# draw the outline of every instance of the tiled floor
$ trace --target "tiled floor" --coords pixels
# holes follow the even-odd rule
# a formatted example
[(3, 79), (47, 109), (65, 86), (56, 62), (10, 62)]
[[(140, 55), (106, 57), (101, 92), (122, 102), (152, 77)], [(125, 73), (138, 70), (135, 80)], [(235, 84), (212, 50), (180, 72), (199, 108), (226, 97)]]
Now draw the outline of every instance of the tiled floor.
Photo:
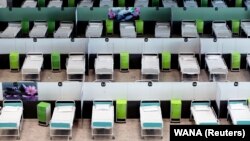
[[(139, 69), (132, 69), (128, 71), (130, 72), (125, 73), (118, 71), (120, 70), (115, 70), (114, 73), (114, 81), (117, 82), (129, 82), (140, 81), (141, 79), (141, 73)], [(43, 70), (41, 74), (41, 81), (46, 82), (53, 82), (66, 81), (67, 79), (66, 71), (64, 69), (60, 72), (53, 72), (50, 70)], [(22, 77), (20, 72), (10, 72), (10, 70), (0, 70), (0, 82), (9, 82), (22, 81)], [(232, 81), (230, 82), (238, 81), (245, 82), (250, 81), (250, 72), (244, 69), (243, 69), (239, 71), (241, 72), (233, 72), (229, 71), (228, 76), (228, 80), (226, 81)], [(162, 82), (177, 82), (181, 81), (181, 75), (179, 71), (177, 70), (172, 70), (169, 72), (161, 72), (160, 74), (159, 81)], [(85, 77), (85, 81), (87, 82), (91, 82), (95, 81), (95, 77), (94, 70), (89, 70), (89, 75)], [(204, 82), (208, 82), (208, 72), (204, 70), (201, 70), (200, 78), (199, 81)], [(183, 81), (196, 81), (198, 77), (191, 77), (185, 76)], [(223, 75), (221, 76), (220, 76), (218, 80), (220, 81), (224, 81), (225, 80)], [(219, 77), (214, 77), (217, 78)]]
[[(142, 140), (140, 134), (140, 124), (139, 119), (127, 119), (127, 123), (115, 123), (114, 129), (115, 139), (115, 140), (120, 141), (140, 141)], [(24, 121), (23, 130), (21, 134), (21, 141), (45, 141), (50, 140), (49, 135), (49, 127), (39, 126), (37, 120), (35, 119), (25, 119)], [(88, 119), (84, 119), (82, 124), (82, 120), (77, 120), (74, 122), (73, 131), (73, 136), (72, 141), (91, 141), (93, 140), (91, 134), (90, 120)], [(164, 141), (169, 141), (169, 132), (170, 124), (169, 119), (164, 119), (163, 139), (158, 138), (154, 137), (146, 138), (143, 140)], [(193, 122), (190, 122), (189, 119), (182, 119), (180, 124), (187, 125), (193, 124)], [(111, 140), (110, 141), (113, 139), (106, 137), (98, 137), (94, 139), (96, 140), (100, 140), (105, 141)], [(15, 140), (15, 138), (11, 137), (0, 137), (0, 140)], [(55, 140), (66, 140), (68, 139), (60, 137), (56, 137), (52, 139)], [(219, 121), (222, 124), (228, 124), (228, 123), (225, 118)], [(174, 124), (178, 124), (180, 123), (176, 123)]]

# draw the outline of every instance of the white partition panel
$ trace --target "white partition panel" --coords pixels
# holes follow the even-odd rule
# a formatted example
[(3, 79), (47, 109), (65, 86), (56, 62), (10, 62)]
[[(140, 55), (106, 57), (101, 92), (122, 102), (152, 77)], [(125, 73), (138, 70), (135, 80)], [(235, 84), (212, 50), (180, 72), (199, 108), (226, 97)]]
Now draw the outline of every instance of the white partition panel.
[(63, 82), (63, 84), (61, 88), (62, 92), (61, 93), (61, 100), (80, 100), (81, 98), (81, 94), (82, 94), (81, 92), (83, 83), (81, 82)]
[(174, 82), (172, 83), (171, 92), (171, 97), (175, 99), (176, 98), (184, 100), (193, 100), (194, 98), (195, 89), (194, 88), (192, 85), (192, 82)]
[(0, 100), (3, 100), (3, 94), (2, 87), (2, 83), (0, 81)]
[(84, 52), (86, 51), (87, 43), (86, 45), (87, 39), (83, 38), (78, 38), (74, 39), (74, 42), (70, 41), (72, 40), (68, 38), (66, 39), (61, 39), (47, 38), (37, 39), (36, 43), (32, 38), (17, 38), (15, 39), (0, 39), (0, 43), (1, 49), (0, 54), (9, 54), (10, 51), (17, 51), (21, 54), (24, 54), (28, 52), (42, 52), (45, 54), (51, 53), (53, 51), (57, 51), (61, 53), (65, 53), (67, 54), (70, 52)]
[(113, 100), (120, 99), (127, 99), (127, 84), (125, 83), (104, 83), (107, 85), (103, 87), (100, 82), (87, 82), (83, 84), (83, 94), (84, 100), (88, 100), (103, 99), (109, 99)]
[(197, 86), (195, 87), (194, 88), (195, 92), (194, 90), (195, 94), (194, 92), (194, 100), (214, 100), (216, 99), (216, 95), (217, 91), (216, 92), (217, 84), (216, 82), (203, 82), (201, 83), (197, 82)]
[(38, 92), (38, 100), (61, 100), (62, 96), (61, 98), (61, 87), (59, 87), (57, 82), (39, 82), (38, 84), (37, 82)]
[(167, 100), (171, 98), (171, 83), (162, 83), (160, 82), (152, 83), (152, 86), (148, 86), (148, 83), (146, 82), (137, 82), (133, 83), (128, 83), (128, 100), (136, 101), (139, 100), (155, 100), (153, 99), (162, 100)]

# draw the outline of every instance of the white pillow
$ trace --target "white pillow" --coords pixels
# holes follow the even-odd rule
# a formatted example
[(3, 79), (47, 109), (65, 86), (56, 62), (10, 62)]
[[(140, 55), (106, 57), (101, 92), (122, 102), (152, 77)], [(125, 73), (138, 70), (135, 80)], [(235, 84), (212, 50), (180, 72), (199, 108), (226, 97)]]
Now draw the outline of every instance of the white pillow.
[(154, 106), (144, 106), (143, 109), (144, 112), (147, 112), (158, 111), (158, 108), (160, 107)]
[(109, 104), (97, 104), (96, 106), (95, 104), (95, 109), (100, 110), (109, 110), (110, 106)]
[(230, 104), (230, 108), (234, 110), (243, 110), (244, 109), (244, 105), (241, 103), (237, 104)]
[(73, 106), (60, 106), (59, 108), (58, 106), (58, 111), (61, 112), (71, 112), (73, 110)]
[(198, 106), (194, 106), (194, 109), (198, 111), (205, 111), (209, 110), (209, 107), (207, 106), (196, 105)]
[(136, 27), (132, 26), (125, 26), (125, 29), (134, 29)]
[(221, 57), (217, 55), (210, 55), (209, 54), (208, 59), (213, 60), (215, 60)]
[(70, 56), (70, 59), (74, 61), (79, 61), (83, 60), (82, 56)]
[(39, 56), (30, 56), (30, 59), (33, 61), (37, 61), (41, 60), (41, 57)]
[(9, 106), (5, 106), (3, 109), (3, 111), (12, 112), (14, 112), (19, 110), (19, 107)]

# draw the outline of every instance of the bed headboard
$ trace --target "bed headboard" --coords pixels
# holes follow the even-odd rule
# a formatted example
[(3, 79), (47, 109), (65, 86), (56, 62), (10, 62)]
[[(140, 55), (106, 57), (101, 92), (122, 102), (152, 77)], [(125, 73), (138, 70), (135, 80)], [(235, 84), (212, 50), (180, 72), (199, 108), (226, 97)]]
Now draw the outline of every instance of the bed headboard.
[(158, 100), (143, 100), (140, 102), (140, 106), (160, 106), (160, 101)]
[(67, 55), (72, 56), (77, 55), (81, 55), (85, 56), (86, 55), (82, 52), (71, 52)]
[(214, 24), (218, 24), (216, 23), (220, 24), (218, 23), (222, 24), (225, 24), (226, 26), (226, 21), (220, 20), (215, 20), (217, 21), (213, 21), (212, 24), (213, 25)]
[(228, 101), (228, 105), (231, 104), (242, 104), (247, 106), (248, 105), (248, 101), (244, 99), (232, 100), (233, 99), (229, 100)]
[(194, 106), (199, 106), (197, 105), (206, 106), (210, 107), (211, 105), (211, 101), (204, 101), (206, 100), (202, 101), (198, 101), (194, 100), (191, 102), (191, 107)]
[(209, 52), (211, 53), (206, 53), (205, 56), (206, 57), (210, 55), (215, 55), (222, 56), (222, 54), (218, 52)]
[(98, 52), (97, 57), (100, 56), (112, 56), (113, 58), (113, 53), (99, 53)]
[(75, 101), (56, 101), (55, 103), (55, 107), (64, 106), (75, 106)]
[(113, 105), (113, 101), (111, 100), (93, 100), (93, 106), (100, 104), (106, 104), (112, 106)]
[(241, 19), (241, 23), (244, 22), (250, 22), (250, 19)]
[(197, 23), (193, 20), (182, 20), (182, 24), (185, 23), (192, 23), (196, 24)]
[(179, 52), (180, 53), (177, 55), (181, 56), (188, 55), (191, 56), (189, 55), (195, 56), (195, 53), (193, 52)]
[(3, 107), (8, 106), (14, 106), (19, 107), (23, 107), (23, 102), (20, 100), (4, 100), (3, 103)]
[(73, 28), (73, 22), (63, 21), (61, 23), (60, 21), (60, 26), (65, 25), (63, 26), (67, 25), (68, 27)]

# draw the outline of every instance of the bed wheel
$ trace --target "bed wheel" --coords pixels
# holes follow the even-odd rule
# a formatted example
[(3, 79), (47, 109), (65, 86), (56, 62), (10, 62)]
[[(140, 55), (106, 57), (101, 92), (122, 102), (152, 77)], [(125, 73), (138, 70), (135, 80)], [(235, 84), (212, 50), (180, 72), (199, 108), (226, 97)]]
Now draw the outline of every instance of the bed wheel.
[(50, 137), (50, 140), (52, 140), (52, 137)]
[(92, 136), (93, 141), (94, 140), (94, 136)]
[(73, 137), (69, 137), (69, 140), (73, 139), (71, 138)]
[(115, 139), (114, 135), (112, 138), (113, 139)]
[(145, 139), (143, 136), (140, 138)]
[(163, 136), (161, 136), (161, 139), (163, 139)]
[(20, 140), (20, 137), (17, 137), (16, 140)]

